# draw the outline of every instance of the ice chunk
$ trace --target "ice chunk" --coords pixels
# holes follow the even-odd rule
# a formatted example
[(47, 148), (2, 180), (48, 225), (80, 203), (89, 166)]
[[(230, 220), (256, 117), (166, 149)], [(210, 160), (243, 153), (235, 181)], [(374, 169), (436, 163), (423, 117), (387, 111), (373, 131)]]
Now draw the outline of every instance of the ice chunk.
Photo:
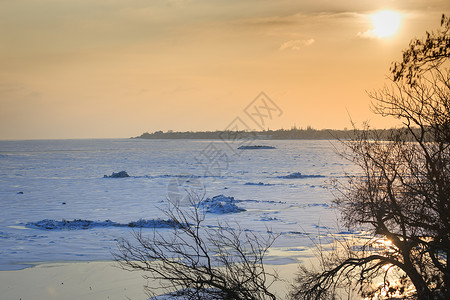
[(104, 178), (123, 178), (130, 177), (126, 171), (121, 171), (117, 173), (113, 172), (112, 175), (108, 176), (109, 175), (104, 175)]
[(60, 220), (62, 221), (47, 219), (35, 222), (30, 222), (25, 225), (26, 227), (31, 228), (47, 230), (79, 230), (88, 229), (96, 227), (125, 227), (148, 228), (175, 228), (181, 226), (172, 220), (153, 219), (149, 220), (142, 219), (128, 223), (120, 223), (114, 222), (110, 220), (100, 221), (95, 221), (79, 219), (69, 220)]
[(174, 228), (179, 227), (179, 224), (172, 220), (153, 219), (149, 220), (141, 219), (140, 220), (128, 223), (127, 225), (128, 227), (149, 228)]
[(318, 178), (325, 177), (322, 175), (303, 175), (303, 174), (299, 172), (295, 172), (285, 176), (281, 176), (278, 178), (293, 179), (311, 178)]
[(64, 219), (60, 221), (48, 219), (45, 219), (40, 221), (27, 223), (26, 226), (27, 227), (39, 229), (53, 230), (56, 229), (65, 229), (70, 230), (85, 229), (102, 226), (111, 226), (113, 222), (108, 220), (103, 222), (96, 222), (88, 220), (76, 219), (72, 220), (64, 220)]
[(218, 195), (211, 198), (207, 198), (199, 203), (199, 207), (205, 209), (206, 212), (218, 214), (234, 213), (244, 211), (246, 210), (235, 205), (238, 201), (233, 198), (235, 197), (229, 197), (222, 195)]
[(238, 147), (238, 149), (242, 150), (246, 150), (269, 149), (275, 149), (277, 148), (273, 146), (259, 145), (249, 145), (245, 146), (246, 145)]
[(261, 182), (256, 183), (254, 182), (247, 182), (243, 185), (250, 185), (265, 186), (271, 186), (274, 184), (270, 184)]
[(262, 182), (255, 183), (251, 182), (246, 182), (245, 185), (259, 185), (263, 186), (265, 184)]

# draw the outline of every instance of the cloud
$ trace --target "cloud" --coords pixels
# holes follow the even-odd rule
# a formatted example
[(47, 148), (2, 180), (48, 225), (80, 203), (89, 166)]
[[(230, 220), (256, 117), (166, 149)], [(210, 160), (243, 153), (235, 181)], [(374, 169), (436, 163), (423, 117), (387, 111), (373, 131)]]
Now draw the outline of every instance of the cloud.
[(305, 47), (311, 46), (311, 45), (315, 43), (315, 40), (311, 38), (310, 39), (302, 40), (290, 40), (285, 42), (280, 46), (279, 50), (281, 50), (281, 51), (289, 49), (294, 50), (299, 50)]
[(370, 29), (364, 32), (358, 32), (356, 36), (359, 38), (366, 39), (375, 39), (379, 38), (379, 35), (372, 29)]

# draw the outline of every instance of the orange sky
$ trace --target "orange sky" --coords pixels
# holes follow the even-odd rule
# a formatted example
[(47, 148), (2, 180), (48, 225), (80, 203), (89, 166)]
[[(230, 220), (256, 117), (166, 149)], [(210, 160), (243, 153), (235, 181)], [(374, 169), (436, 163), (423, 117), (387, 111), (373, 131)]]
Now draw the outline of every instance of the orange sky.
[[(297, 0), (72, 0), (3, 0), (0, 4), (0, 139), (75, 138), (95, 138), (128, 137), (158, 130), (220, 130), (227, 127), (262, 90), (283, 110), (283, 115), (267, 124), (272, 129), (311, 126), (318, 129), (351, 127), (349, 114), (358, 124), (369, 119), (374, 127), (392, 126), (393, 122), (374, 116), (370, 111), (366, 91), (381, 87), (385, 81), (391, 62), (401, 58), (401, 50), (406, 48), (411, 38), (424, 36), (425, 30), (438, 29), (441, 13), (450, 14), (450, 2), (446, 0), (357, 1)], [(402, 16), (399, 31), (391, 37), (381, 39), (369, 36), (373, 27), (370, 16), (384, 9), (396, 10)]]

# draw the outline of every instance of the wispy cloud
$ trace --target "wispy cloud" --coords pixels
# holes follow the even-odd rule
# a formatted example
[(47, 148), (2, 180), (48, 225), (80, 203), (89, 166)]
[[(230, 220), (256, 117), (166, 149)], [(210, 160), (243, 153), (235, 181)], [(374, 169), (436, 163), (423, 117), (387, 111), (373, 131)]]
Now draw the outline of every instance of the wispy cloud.
[(279, 48), (281, 51), (290, 49), (291, 50), (299, 50), (305, 47), (311, 46), (311, 45), (315, 43), (315, 40), (311, 38), (310, 39), (300, 40), (290, 40), (283, 43)]
[(378, 38), (378, 36), (373, 29), (370, 29), (364, 32), (358, 32), (356, 36), (359, 38), (366, 39), (374, 39)]

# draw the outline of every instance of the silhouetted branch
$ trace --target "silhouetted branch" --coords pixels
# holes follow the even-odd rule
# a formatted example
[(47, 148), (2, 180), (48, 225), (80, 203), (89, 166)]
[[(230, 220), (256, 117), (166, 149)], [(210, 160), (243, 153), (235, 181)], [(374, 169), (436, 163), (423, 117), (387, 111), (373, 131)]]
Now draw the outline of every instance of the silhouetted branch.
[(191, 206), (187, 208), (182, 208), (176, 205), (170, 207), (165, 212), (175, 225), (172, 231), (162, 233), (155, 230), (151, 236), (145, 236), (141, 230), (133, 232), (134, 242), (127, 240), (119, 240), (119, 252), (114, 254), (116, 260), (122, 268), (131, 271), (140, 270), (145, 272), (145, 278), (158, 281), (159, 287), (146, 286), (149, 295), (154, 295), (162, 288), (164, 292), (182, 296), (187, 299), (276, 299), (275, 295), (270, 290), (271, 284), (279, 279), (277, 274), (268, 272), (264, 265), (264, 258), (277, 236), (270, 233), (264, 237), (240, 228), (234, 229), (226, 225), (218, 224), (217, 228), (209, 228), (202, 225), (205, 215), (199, 204), (201, 200), (191, 194)]

